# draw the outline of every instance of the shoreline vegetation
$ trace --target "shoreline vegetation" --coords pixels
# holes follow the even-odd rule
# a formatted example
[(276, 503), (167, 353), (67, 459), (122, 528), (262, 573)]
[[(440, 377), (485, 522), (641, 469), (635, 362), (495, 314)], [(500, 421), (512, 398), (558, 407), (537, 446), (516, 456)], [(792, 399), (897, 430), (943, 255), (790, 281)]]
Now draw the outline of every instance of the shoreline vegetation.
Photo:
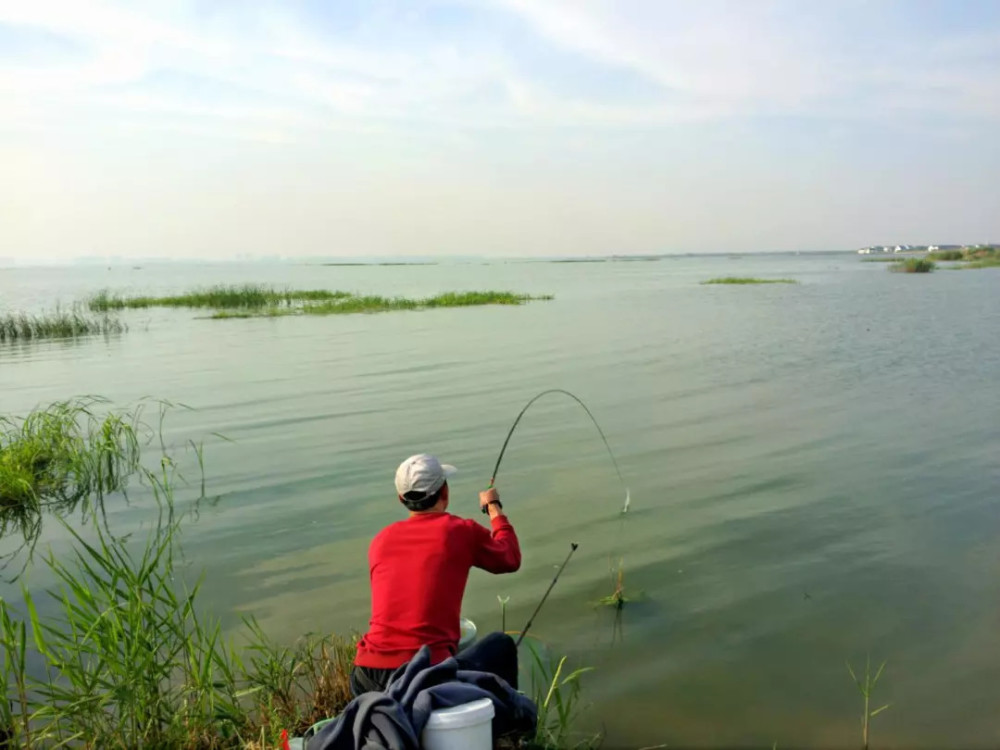
[(778, 279), (766, 279), (750, 277), (719, 277), (700, 282), (703, 285), (740, 285), (763, 284), (798, 284), (797, 280), (784, 278)]
[(930, 273), (937, 267), (934, 261), (923, 258), (908, 258), (894, 263), (888, 267), (889, 272), (910, 273)]
[[(992, 246), (977, 246), (963, 249), (959, 251), (952, 251), (945, 253), (931, 253), (927, 257), (936, 260), (950, 260), (959, 261), (963, 264), (955, 267), (961, 269), (978, 269), (992, 267), (1000, 267), (1000, 249)], [(961, 257), (955, 257), (959, 252)]]
[(866, 263), (888, 263), (891, 272), (924, 273), (933, 271), (939, 262), (955, 263), (944, 268), (952, 270), (980, 269), (1000, 266), (1000, 249), (995, 246), (972, 246), (958, 249), (935, 250), (920, 254), (909, 253), (901, 257), (895, 254), (882, 257), (868, 257), (861, 260)]
[[(300, 736), (314, 724), (337, 715), (350, 700), (349, 678), (358, 636), (305, 634), (290, 645), (275, 642), (250, 615), (236, 634), (224, 634), (219, 620), (198, 598), (205, 571), (195, 581), (176, 563), (183, 560), (180, 538), (184, 526), (197, 521), (200, 506), (207, 501), (202, 446), (194, 445), (201, 481), (185, 481), (180, 466), (161, 441), (148, 469), (140, 453), (162, 435), (164, 416), (171, 405), (161, 401), (159, 429), (142, 421), (143, 406), (116, 412), (101, 398), (81, 398), (36, 409), (26, 417), (0, 417), (0, 538), (22, 536), (18, 552), (26, 556), (19, 607), (0, 598), (0, 747), (34, 748), (77, 747), (160, 748), (164, 750), (261, 750), (281, 747), (282, 735)], [(530, 695), (539, 707), (539, 725), (534, 737), (503, 738), (503, 747), (542, 750), (597, 746), (600, 736), (580, 737), (573, 725), (581, 716), (579, 676), (589, 669), (569, 670), (566, 661), (531, 645), (524, 664), (530, 675)], [(55, 580), (55, 587), (36, 593), (23, 580), (43, 515), (60, 524), (70, 537), (70, 550), (58, 556), (49, 549), (40, 559)], [(115, 533), (104, 512), (105, 504), (129, 504), (128, 484), (137, 489), (130, 503), (153, 515), (146, 532)]]

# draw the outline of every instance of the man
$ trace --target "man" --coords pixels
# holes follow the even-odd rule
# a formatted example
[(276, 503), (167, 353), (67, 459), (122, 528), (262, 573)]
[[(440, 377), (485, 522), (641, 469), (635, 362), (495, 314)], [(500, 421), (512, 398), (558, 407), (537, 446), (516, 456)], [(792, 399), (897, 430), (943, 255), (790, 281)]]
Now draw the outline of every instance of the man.
[[(457, 470), (432, 456), (420, 453), (405, 460), (396, 471), (395, 484), (400, 502), (410, 511), (407, 519), (390, 524), (373, 539), (368, 552), (373, 605), (369, 630), (360, 641), (350, 680), (353, 695), (384, 690), (393, 672), (411, 659), (424, 644), (430, 648), (432, 664), (456, 655), (460, 632), (460, 610), (470, 568), (477, 567), (496, 574), (518, 571), (522, 559), (515, 531), (503, 512), (498, 493), (492, 488), (480, 493), (480, 507), (490, 515), (492, 533), (474, 520), (460, 518), (447, 512), (449, 501), (448, 477)], [(512, 638), (495, 632), (458, 657), (464, 668), (493, 672), (517, 688), (517, 654)]]

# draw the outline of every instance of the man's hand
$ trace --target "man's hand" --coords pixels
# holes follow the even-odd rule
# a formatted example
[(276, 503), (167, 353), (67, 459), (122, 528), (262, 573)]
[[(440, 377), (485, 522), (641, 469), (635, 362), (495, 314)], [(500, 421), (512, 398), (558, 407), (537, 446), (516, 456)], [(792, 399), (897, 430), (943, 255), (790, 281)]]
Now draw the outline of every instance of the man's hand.
[(502, 508), (497, 491), (493, 487), (479, 493), (481, 510), (488, 513), (491, 519), (502, 514)]

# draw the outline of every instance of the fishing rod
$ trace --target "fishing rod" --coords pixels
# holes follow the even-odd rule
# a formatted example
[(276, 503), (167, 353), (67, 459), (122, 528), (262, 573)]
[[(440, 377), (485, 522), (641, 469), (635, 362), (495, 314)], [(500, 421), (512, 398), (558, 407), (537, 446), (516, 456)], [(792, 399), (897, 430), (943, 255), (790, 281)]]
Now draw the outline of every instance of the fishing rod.
[(568, 563), (573, 554), (578, 547), (578, 543), (571, 543), (571, 549), (566, 558), (557, 570), (545, 593), (520, 634), (514, 646), (519, 647), (525, 636), (533, 623), (534, 619), (542, 608), (555, 584)]
[[(611, 459), (619, 479), (625, 490), (625, 500), (621, 513), (627, 513), (630, 503), (630, 493), (609, 443), (604, 433), (593, 414), (580, 398), (565, 389), (548, 389), (538, 394), (530, 400), (521, 410), (507, 434), (494, 467), (489, 484), (491, 490), (494, 486), (497, 475), (506, 450), (512, 436), (523, 416), (532, 405), (541, 398), (550, 394), (563, 394), (577, 402), (585, 411), (598, 431)], [(482, 512), (488, 515), (488, 508), (483, 506)]]

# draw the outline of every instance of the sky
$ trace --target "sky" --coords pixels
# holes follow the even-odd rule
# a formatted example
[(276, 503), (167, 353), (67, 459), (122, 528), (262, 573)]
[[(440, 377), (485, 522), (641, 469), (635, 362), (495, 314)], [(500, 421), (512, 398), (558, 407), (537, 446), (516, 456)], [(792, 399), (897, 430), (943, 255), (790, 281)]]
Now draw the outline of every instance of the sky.
[(848, 250), (871, 244), (1000, 242), (1000, 1), (903, 0), (440, 0), (0, 0), (0, 257), (20, 262), (115, 256), (221, 259), (249, 256), (570, 256), (657, 253)]

